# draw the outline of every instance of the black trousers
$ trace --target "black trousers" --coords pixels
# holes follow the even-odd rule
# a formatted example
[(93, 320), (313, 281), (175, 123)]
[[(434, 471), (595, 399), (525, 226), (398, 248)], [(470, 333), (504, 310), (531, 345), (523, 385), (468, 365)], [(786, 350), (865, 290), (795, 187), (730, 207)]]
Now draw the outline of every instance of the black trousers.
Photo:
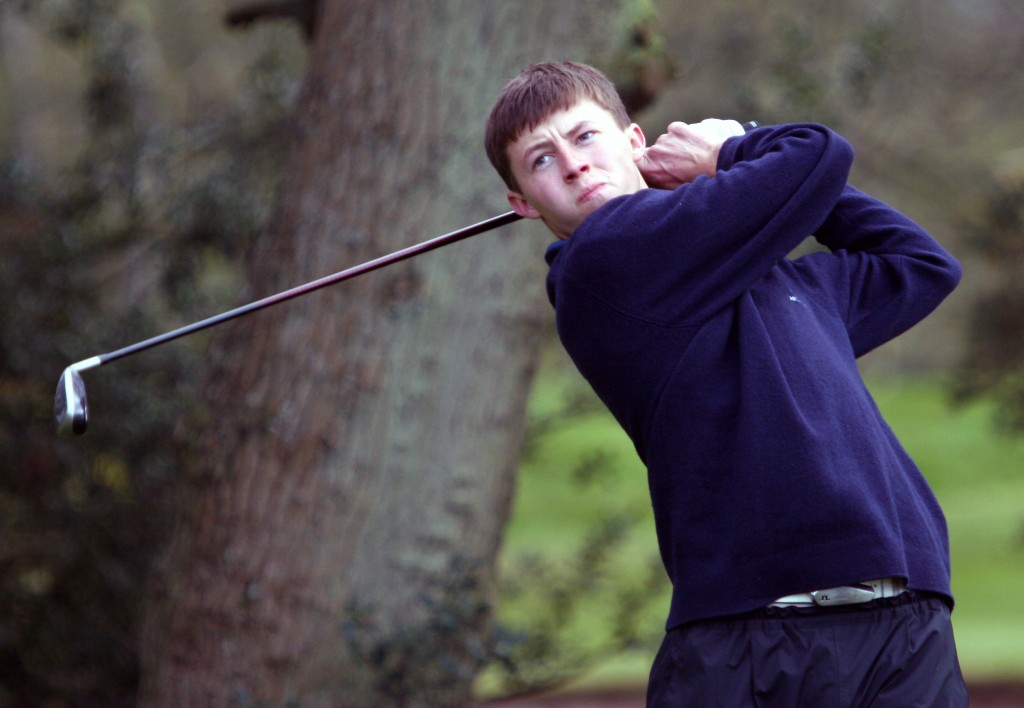
[(667, 633), (651, 671), (647, 697), (648, 707), (719, 706), (725, 707), (762, 706), (825, 708), (863, 706), (910, 708), (911, 707), (968, 706), (968, 696), (956, 654), (949, 609), (940, 598), (908, 593), (863, 604), (821, 608), (767, 608), (748, 614), (685, 625)]

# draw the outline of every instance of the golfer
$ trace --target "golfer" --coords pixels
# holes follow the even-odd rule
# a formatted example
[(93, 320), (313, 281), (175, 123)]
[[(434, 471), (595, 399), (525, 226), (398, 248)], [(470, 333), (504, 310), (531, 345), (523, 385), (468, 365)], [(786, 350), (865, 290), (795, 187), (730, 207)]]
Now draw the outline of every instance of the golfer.
[[(965, 706), (968, 700), (952, 635), (949, 547), (945, 518), (925, 479), (887, 426), (858, 373), (856, 359), (907, 330), (931, 312), (959, 283), (960, 265), (912, 220), (848, 184), (854, 153), (847, 140), (820, 124), (792, 124), (744, 130), (732, 120), (674, 123), (650, 148), (607, 79), (591, 67), (568, 62), (534, 65), (504, 86), (485, 128), (487, 154), (508, 188), (508, 201), (521, 216), (542, 220), (559, 239), (547, 249), (549, 299), (555, 308), (559, 337), (577, 367), (623, 427), (646, 466), (660, 552), (673, 589), (663, 644), (650, 671), (649, 706)], [(786, 257), (811, 235), (825, 248), (796, 259)]]

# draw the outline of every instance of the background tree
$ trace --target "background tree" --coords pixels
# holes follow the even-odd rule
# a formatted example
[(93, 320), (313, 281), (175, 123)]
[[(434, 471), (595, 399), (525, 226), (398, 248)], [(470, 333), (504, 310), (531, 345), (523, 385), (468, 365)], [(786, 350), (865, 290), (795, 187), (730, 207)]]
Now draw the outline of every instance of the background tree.
[[(190, 496), (151, 596), (143, 638), (144, 700), (157, 705), (239, 702), (371, 705), (456, 705), (470, 700), (473, 677), (490, 656), (495, 558), (510, 505), (525, 404), (544, 328), (539, 229), (481, 239), (439, 256), (425, 257), (308, 299), (302, 306), (239, 322), (220, 340), (194, 430), (199, 450), (189, 477)], [(527, 63), (557, 54), (606, 63), (619, 52), (630, 19), (619, 2), (484, 4), (469, 2), (411, 4), (375, 1), (324, 3), (292, 134), (283, 187), (268, 231), (257, 243), (247, 281), (272, 290), (322, 274), (325, 263), (354, 263), (508, 207), (480, 149), (485, 114), (502, 83)]]

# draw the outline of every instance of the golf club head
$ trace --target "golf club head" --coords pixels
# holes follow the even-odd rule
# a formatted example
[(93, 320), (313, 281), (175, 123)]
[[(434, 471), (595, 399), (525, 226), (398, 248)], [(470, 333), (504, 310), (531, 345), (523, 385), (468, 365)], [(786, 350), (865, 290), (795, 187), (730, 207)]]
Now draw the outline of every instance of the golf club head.
[(88, 408), (84, 381), (80, 373), (72, 367), (68, 367), (63, 373), (58, 384), (55, 397), (54, 409), (57, 431), (62, 436), (82, 435), (86, 432), (88, 421)]

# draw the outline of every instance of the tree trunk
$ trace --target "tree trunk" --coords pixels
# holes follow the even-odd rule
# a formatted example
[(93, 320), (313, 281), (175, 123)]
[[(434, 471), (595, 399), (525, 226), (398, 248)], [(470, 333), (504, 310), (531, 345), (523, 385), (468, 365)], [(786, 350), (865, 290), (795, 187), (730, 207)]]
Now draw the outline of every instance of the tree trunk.
[[(142, 640), (144, 703), (158, 705), (458, 705), (470, 700), (473, 677), (487, 657), (495, 560), (512, 498), (526, 400), (546, 319), (541, 255), (549, 237), (535, 224), (518, 224), (320, 292), (224, 327), (209, 374), (203, 418), (196, 427), (197, 461), (174, 538), (151, 583)], [(501, 184), (482, 155), (483, 122), (502, 83), (530, 61), (569, 57), (600, 63), (611, 57), (624, 26), (623, 2), (415, 2), (362, 0), (326, 2), (293, 128), (291, 158), (271, 226), (256, 250), (249, 272), (252, 297), (268, 294), (507, 210)]]

